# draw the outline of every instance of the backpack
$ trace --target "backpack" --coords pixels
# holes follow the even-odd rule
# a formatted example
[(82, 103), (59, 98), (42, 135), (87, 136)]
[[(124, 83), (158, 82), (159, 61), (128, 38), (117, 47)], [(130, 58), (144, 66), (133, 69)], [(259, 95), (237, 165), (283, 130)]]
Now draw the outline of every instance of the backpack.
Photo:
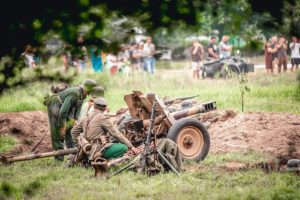
[(51, 86), (51, 90), (52, 94), (48, 94), (44, 96), (44, 100), (43, 103), (46, 107), (47, 106), (49, 98), (53, 96), (53, 95), (57, 95), (60, 92), (66, 90), (69, 86), (67, 84), (63, 83), (58, 83), (60, 84), (56, 84)]

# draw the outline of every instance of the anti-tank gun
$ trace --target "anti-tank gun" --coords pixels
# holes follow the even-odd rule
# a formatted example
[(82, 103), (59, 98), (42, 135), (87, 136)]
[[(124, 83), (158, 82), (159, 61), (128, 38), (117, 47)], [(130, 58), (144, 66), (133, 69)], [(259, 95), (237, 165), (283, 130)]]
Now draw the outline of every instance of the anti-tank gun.
[[(156, 107), (157, 111), (156, 116), (154, 121), (153, 132), (156, 138), (161, 138), (168, 137), (177, 143), (183, 158), (199, 161), (205, 158), (209, 150), (210, 144), (210, 140), (208, 132), (205, 126), (197, 119), (200, 113), (208, 112), (216, 109), (216, 102), (213, 101), (200, 104), (188, 104), (188, 106), (183, 106), (175, 111), (169, 109), (173, 104), (196, 97), (196, 96), (191, 97), (179, 98), (172, 100), (161, 100), (156, 94), (152, 93), (145, 95), (139, 91), (135, 91), (131, 94), (123, 96), (126, 103), (127, 103), (130, 116), (121, 118), (117, 124), (120, 131), (137, 147), (141, 145), (145, 140), (149, 126), (153, 103), (156, 99), (157, 104)], [(30, 160), (63, 155), (75, 154), (79, 151), (76, 147), (71, 149), (68, 149), (50, 152), (40, 153), (34, 153), (27, 155), (16, 156), (0, 155), (0, 161), (7, 164), (20, 161)], [(115, 161), (110, 165), (114, 165)]]
[[(208, 112), (216, 109), (216, 102), (214, 101), (198, 104), (197, 104), (180, 109), (171, 112), (168, 108), (169, 102), (161, 100), (156, 94), (152, 93), (146, 95), (138, 91), (134, 91), (132, 94), (126, 95), (125, 94), (124, 99), (128, 106), (130, 117), (121, 118), (123, 119), (118, 122), (119, 129), (134, 145), (139, 146), (145, 139), (147, 130), (149, 126), (152, 106), (155, 99), (157, 103), (157, 114), (154, 123), (153, 132), (157, 138), (168, 137), (177, 143), (183, 158), (193, 160), (199, 161), (204, 159), (208, 153), (210, 145), (210, 138), (206, 127), (197, 119), (200, 113)], [(185, 100), (187, 98), (181, 98)]]

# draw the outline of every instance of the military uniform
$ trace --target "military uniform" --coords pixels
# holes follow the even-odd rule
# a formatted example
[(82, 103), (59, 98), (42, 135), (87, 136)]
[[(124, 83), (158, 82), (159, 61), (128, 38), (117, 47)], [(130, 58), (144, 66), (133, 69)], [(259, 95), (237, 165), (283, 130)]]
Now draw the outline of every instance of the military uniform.
[(94, 87), (90, 95), (89, 96), (91, 97), (86, 98), (82, 105), (79, 117), (79, 121), (86, 117), (89, 114), (93, 112), (94, 108), (94, 102), (90, 100), (99, 97), (104, 97), (104, 89), (102, 87), (98, 86), (97, 86), (95, 87)]
[[(100, 152), (102, 157), (106, 159), (110, 159), (120, 157), (129, 149), (133, 147), (129, 140), (121, 133), (119, 132), (113, 124), (108, 115), (104, 114), (102, 110), (95, 109), (93, 113), (90, 114), (85, 118), (73, 127), (72, 131), (72, 135), (76, 145), (78, 145), (78, 138), (80, 134), (83, 134), (83, 137), (93, 146), (92, 149), (96, 146), (97, 150), (93, 153)], [(121, 143), (113, 143), (114, 138), (118, 139)], [(90, 157), (94, 157), (91, 154)]]
[[(77, 120), (79, 115), (82, 103), (85, 98), (84, 92), (82, 87), (71, 87), (67, 89), (60, 92), (49, 97), (46, 102), (50, 127), (52, 146), (53, 150), (57, 150), (64, 149), (64, 140), (65, 140), (67, 148), (72, 148), (74, 145), (71, 134), (71, 129), (73, 125), (75, 120)], [(59, 132), (62, 127), (66, 127), (66, 131), (65, 138), (61, 137)], [(63, 160), (64, 156), (58, 156), (54, 159)], [(90, 90), (90, 88), (86, 87), (85, 88), (86, 91)]]

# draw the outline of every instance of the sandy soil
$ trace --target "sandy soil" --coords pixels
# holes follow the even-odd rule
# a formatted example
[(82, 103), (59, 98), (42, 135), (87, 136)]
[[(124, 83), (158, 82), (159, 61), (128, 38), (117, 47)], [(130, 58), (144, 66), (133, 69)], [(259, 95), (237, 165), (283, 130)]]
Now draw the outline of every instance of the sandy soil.
[[(285, 161), (290, 158), (300, 158), (300, 115), (279, 113), (253, 113), (237, 114), (230, 110), (219, 110), (206, 113), (201, 115), (201, 119), (208, 128), (211, 138), (211, 146), (210, 151), (215, 153), (238, 152), (245, 152), (253, 150), (269, 154)], [(30, 152), (39, 141), (46, 135), (44, 139), (35, 151), (44, 152), (51, 150), (51, 142), (46, 112), (36, 111), (34, 112), (4, 113), (0, 113), (0, 135), (8, 134), (17, 138), (19, 144), (9, 153), (16, 154)]]
[(300, 115), (279, 113), (247, 113), (243, 114), (240, 114), (225, 121), (218, 121), (212, 124), (209, 130), (211, 138), (211, 152), (245, 152), (251, 150), (267, 153), (276, 157), (281, 160), (285, 160), (291, 158), (300, 158)]
[(15, 137), (18, 141), (18, 145), (9, 153), (14, 154), (19, 154), (27, 152), (30, 152), (43, 137), (46, 134), (45, 138), (43, 139), (41, 143), (37, 146), (36, 151), (43, 152), (51, 151), (52, 150), (51, 146), (51, 142), (50, 131), (48, 127), (48, 118), (46, 112), (38, 111), (28, 112), (6, 113), (0, 113), (0, 135), (9, 135)]

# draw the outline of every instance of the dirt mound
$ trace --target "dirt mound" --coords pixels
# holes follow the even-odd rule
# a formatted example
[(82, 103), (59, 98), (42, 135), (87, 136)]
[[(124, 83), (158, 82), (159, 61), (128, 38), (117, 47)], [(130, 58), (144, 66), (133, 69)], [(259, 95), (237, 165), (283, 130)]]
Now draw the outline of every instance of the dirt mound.
[[(211, 138), (211, 147), (210, 151), (216, 153), (239, 152), (247, 152), (252, 150), (266, 153), (275, 156), (284, 162), (290, 158), (300, 158), (300, 115), (277, 113), (253, 113), (237, 114), (230, 110), (217, 110), (207, 113), (201, 114), (200, 119), (208, 128)], [(51, 151), (51, 142), (48, 124), (47, 114), (45, 112), (37, 111), (36, 112), (0, 113), (0, 135), (8, 134), (17, 138), (19, 145), (10, 153), (15, 154), (29, 152), (41, 139), (46, 133), (46, 136), (36, 150), (40, 152)]]
[(300, 115), (277, 113), (247, 113), (245, 114), (240, 114), (233, 118), (230, 118), (225, 121), (218, 121), (210, 125), (209, 131), (211, 138), (211, 152), (219, 153), (232, 152), (245, 152), (253, 150), (267, 153), (276, 157), (282, 160), (286, 160), (290, 158), (300, 158)]
[(47, 113), (40, 111), (35, 111), (33, 112), (27, 112), (5, 113), (0, 113), (0, 135), (10, 135), (14, 137), (18, 140), (18, 145), (9, 153), (14, 154), (18, 154), (26, 152), (30, 152), (34, 147), (43, 137), (46, 133), (46, 135), (42, 142), (37, 146), (36, 150), (40, 152), (45, 152), (51, 150), (51, 139), (48, 126), (48, 122)]

